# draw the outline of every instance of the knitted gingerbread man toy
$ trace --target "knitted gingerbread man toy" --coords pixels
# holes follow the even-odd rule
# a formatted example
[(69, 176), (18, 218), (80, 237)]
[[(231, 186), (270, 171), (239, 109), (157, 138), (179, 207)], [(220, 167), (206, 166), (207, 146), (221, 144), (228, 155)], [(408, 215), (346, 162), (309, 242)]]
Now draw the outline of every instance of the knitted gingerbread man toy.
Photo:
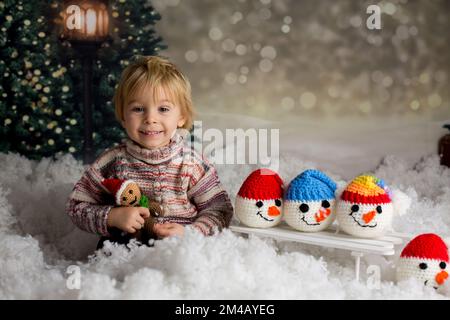
[(143, 228), (133, 233), (127, 235), (131, 238), (134, 238), (142, 243), (146, 243), (151, 239), (155, 239), (156, 237), (153, 231), (153, 227), (155, 222), (155, 217), (162, 215), (162, 209), (159, 204), (160, 203), (150, 201), (145, 195), (143, 195), (137, 183), (132, 180), (123, 180), (114, 178), (102, 180), (102, 183), (111, 193), (114, 197), (116, 206), (132, 206), (149, 208), (150, 213), (150, 217), (146, 218)]

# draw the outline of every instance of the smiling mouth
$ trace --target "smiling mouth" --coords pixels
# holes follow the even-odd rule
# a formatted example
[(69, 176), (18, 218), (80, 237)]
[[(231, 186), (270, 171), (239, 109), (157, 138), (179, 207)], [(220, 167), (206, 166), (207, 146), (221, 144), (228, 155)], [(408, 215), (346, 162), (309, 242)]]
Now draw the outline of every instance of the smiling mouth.
[(264, 219), (264, 220), (272, 222), (270, 221), (274, 221), (274, 219), (269, 219), (263, 216), (259, 210), (257, 213), (257, 215), (258, 215)]
[(155, 136), (159, 134), (163, 133), (163, 131), (157, 131), (143, 130), (139, 130), (139, 134), (140, 133), (147, 136)]
[(364, 225), (360, 224), (360, 222), (356, 219), (355, 218), (353, 215), (353, 212), (352, 212), (349, 214), (358, 225), (362, 227), (366, 227), (373, 228), (377, 226), (377, 223), (374, 224), (376, 225)]
[(131, 203), (130, 201), (130, 205), (132, 205), (136, 203), (137, 199), (136, 195), (135, 198)]
[[(427, 285), (428, 281), (427, 279), (424, 283), (425, 287)], [(433, 287), (436, 291), (438, 288), (437, 286), (433, 286)]]
[(320, 223), (308, 223), (306, 220), (304, 214), (301, 219), (303, 221), (307, 224), (307, 225), (312, 226), (320, 225)]

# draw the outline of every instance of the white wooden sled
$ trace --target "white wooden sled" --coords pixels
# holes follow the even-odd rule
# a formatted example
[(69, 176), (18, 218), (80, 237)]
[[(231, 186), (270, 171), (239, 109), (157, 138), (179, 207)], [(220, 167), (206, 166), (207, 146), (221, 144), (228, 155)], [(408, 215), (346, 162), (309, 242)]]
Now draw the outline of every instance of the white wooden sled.
[(264, 229), (256, 228), (252, 228), (235, 224), (230, 226), (230, 230), (234, 232), (249, 235), (253, 235), (272, 238), (276, 240), (296, 242), (325, 247), (350, 251), (351, 255), (355, 257), (355, 277), (359, 282), (360, 274), (360, 266), (361, 258), (366, 254), (371, 254), (383, 256), (391, 256), (399, 255), (400, 251), (413, 236), (408, 234), (392, 232), (385, 236), (373, 239), (357, 238), (338, 231), (335, 225), (330, 226), (327, 230), (319, 232), (308, 233), (295, 230), (289, 226), (283, 221), (278, 226)]

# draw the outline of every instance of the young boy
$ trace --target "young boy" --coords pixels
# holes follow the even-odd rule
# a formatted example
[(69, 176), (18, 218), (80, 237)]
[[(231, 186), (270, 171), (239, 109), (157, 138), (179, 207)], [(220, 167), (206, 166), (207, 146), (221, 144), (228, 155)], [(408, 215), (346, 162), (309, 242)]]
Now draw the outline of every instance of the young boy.
[(230, 200), (220, 182), (215, 169), (209, 162), (185, 144), (185, 138), (193, 122), (193, 108), (190, 83), (174, 64), (163, 58), (154, 56), (147, 56), (138, 59), (127, 67), (122, 74), (114, 99), (116, 116), (125, 130), (129, 139), (124, 140), (123, 144), (105, 151), (87, 170), (75, 186), (66, 206), (67, 213), (78, 227), (86, 231), (102, 235), (104, 240), (108, 239), (122, 243), (112, 231), (118, 229), (127, 233), (133, 233), (142, 228), (145, 218), (149, 217), (149, 209), (142, 207), (115, 207), (110, 194), (102, 183), (103, 179), (114, 178), (126, 180), (131, 179), (137, 183), (142, 191), (150, 200), (158, 202), (164, 211), (157, 219), (152, 231), (160, 238), (177, 235), (182, 236), (186, 225), (190, 225), (207, 235), (211, 235), (216, 227), (220, 230), (229, 226), (233, 212)]

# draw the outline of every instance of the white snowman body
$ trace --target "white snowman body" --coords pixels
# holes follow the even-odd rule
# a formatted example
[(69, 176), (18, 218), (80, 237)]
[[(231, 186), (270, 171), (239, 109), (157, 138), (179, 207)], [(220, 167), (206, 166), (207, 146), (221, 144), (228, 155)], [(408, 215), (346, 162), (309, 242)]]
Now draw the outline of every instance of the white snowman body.
[(306, 232), (316, 232), (321, 231), (329, 227), (335, 219), (335, 192), (337, 187), (335, 182), (324, 173), (316, 169), (308, 169), (295, 177), (290, 183), (284, 197), (283, 215), (287, 224), (296, 230)]
[(289, 226), (299, 231), (306, 232), (318, 232), (327, 229), (334, 221), (336, 217), (335, 214), (335, 199), (328, 199), (330, 200), (308, 201), (292, 201), (284, 200), (283, 213), (284, 219)]
[(235, 214), (241, 223), (249, 227), (262, 228), (267, 228), (275, 226), (281, 221), (282, 213), (283, 182), (280, 176), (275, 172), (269, 169), (263, 168), (254, 171), (245, 179), (236, 197), (235, 204)]
[(237, 194), (235, 204), (235, 213), (240, 222), (250, 227), (261, 228), (267, 228), (275, 226), (280, 223), (282, 215), (282, 199), (270, 199), (266, 200), (252, 199), (245, 198), (238, 195)]
[(366, 204), (359, 203), (342, 200), (337, 202), (336, 214), (338, 223), (340, 229), (349, 234), (357, 237), (368, 238), (373, 238), (382, 236), (390, 229), (392, 224), (393, 208), (392, 203)]
[(400, 258), (397, 264), (396, 277), (398, 282), (399, 281), (405, 280), (410, 278), (414, 278), (425, 284), (423, 285), (431, 286), (437, 288), (447, 279), (448, 275), (448, 265), (446, 262), (439, 260), (410, 257), (407, 258)]
[(449, 266), (448, 268), (449, 259), (448, 244), (439, 236), (433, 233), (419, 234), (409, 242), (402, 251), (397, 264), (396, 274), (397, 282), (411, 278), (415, 278), (427, 286), (431, 286), (437, 289), (440, 286), (448, 279), (449, 275)]

